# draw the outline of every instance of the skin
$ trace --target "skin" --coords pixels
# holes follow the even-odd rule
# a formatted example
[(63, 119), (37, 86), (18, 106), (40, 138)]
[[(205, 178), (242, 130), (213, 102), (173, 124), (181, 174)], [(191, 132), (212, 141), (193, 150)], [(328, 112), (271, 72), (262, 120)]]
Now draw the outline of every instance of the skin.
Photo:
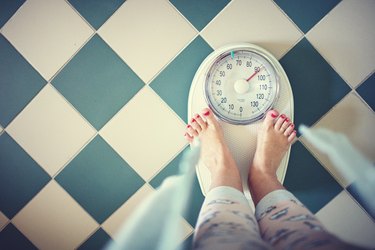
[[(280, 115), (277, 111), (271, 109), (266, 115), (259, 129), (257, 139), (257, 148), (252, 162), (250, 166), (248, 179), (252, 197), (255, 205), (266, 195), (275, 190), (284, 189), (281, 183), (277, 180), (276, 171), (282, 159), (296, 136), (296, 132), (294, 129), (294, 124), (290, 122), (290, 119), (284, 115)], [(234, 159), (228, 147), (225, 143), (222, 129), (210, 109), (206, 108), (201, 111), (201, 114), (196, 114), (186, 129), (185, 138), (191, 144), (196, 136), (201, 142), (201, 159), (211, 174), (211, 184), (210, 189), (220, 186), (229, 186), (237, 189), (242, 192), (243, 191), (239, 172)]]

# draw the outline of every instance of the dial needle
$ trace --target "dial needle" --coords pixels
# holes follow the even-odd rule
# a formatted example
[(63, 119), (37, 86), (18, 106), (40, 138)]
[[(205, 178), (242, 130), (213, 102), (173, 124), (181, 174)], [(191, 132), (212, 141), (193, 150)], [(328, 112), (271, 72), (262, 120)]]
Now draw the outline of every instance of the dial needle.
[(258, 73), (263, 69), (263, 67), (261, 68), (257, 71), (256, 71), (248, 78), (245, 80), (248, 82)]

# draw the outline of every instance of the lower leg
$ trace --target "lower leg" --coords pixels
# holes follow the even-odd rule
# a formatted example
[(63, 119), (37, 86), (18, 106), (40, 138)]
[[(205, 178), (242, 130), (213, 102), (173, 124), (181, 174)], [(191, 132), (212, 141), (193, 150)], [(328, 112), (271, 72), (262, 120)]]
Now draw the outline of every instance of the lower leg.
[(342, 242), (325, 230), (323, 226), (318, 220), (294, 195), (287, 191), (278, 180), (276, 174), (277, 169), (281, 161), (295, 136), (294, 126), (285, 115), (278, 116), (277, 111), (270, 111), (267, 114), (258, 134), (257, 149), (249, 173), (249, 184), (254, 203), (256, 204), (256, 215), (259, 225), (262, 237), (274, 247), (277, 249), (354, 249), (354, 247)]

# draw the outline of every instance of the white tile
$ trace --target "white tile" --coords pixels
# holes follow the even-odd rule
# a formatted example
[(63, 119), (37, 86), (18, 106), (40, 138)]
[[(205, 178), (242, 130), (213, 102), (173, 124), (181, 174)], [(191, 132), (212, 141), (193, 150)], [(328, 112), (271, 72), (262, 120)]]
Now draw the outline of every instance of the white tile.
[(375, 223), (371, 219), (357, 204), (348, 194), (345, 190), (344, 190), (319, 211), (315, 214), (318, 218), (328, 230), (343, 240), (354, 244), (370, 248), (375, 248)]
[(147, 181), (151, 179), (158, 171), (164, 165), (187, 144), (183, 136), (185, 125), (171, 109), (160, 98), (149, 86), (145, 86), (110, 122), (108, 122), (100, 132), (100, 134), (129, 164), (143, 179)]
[(99, 225), (82, 209), (70, 195), (53, 180), (16, 215), (12, 221), (15, 226), (40, 249), (73, 249), (80, 245)]
[(172, 59), (193, 39), (197, 32), (166, 0), (127, 0), (120, 8), (100, 29), (98, 33), (123, 59), (139, 76), (143, 81), (147, 83)]
[(9, 220), (0, 210), (0, 233), (2, 230), (9, 221)]
[[(140, 189), (125, 203), (115, 212), (102, 224), (102, 228), (115, 240), (117, 240), (119, 236), (117, 233), (132, 215), (140, 204), (150, 195), (155, 191), (149, 184), (146, 184)], [(182, 232), (181, 238), (179, 240), (180, 243), (193, 233), (193, 229), (191, 226), (184, 218), (180, 217), (179, 222)]]
[(271, 0), (265, 0), (261, 1), (253, 0), (233, 0), (227, 8), (202, 31), (202, 35), (209, 44), (215, 49), (228, 43), (245, 42), (256, 44), (268, 50), (278, 59), (290, 49), (303, 35), (298, 29), (281, 11)]
[(48, 81), (83, 44), (93, 32), (93, 31), (79, 15), (63, 0), (30, 0), (25, 2), (12, 18), (8, 21), (2, 29), (2, 33), (16, 48), (40, 73)]
[(102, 224), (102, 228), (113, 238), (116, 240), (117, 235), (116, 234), (123, 224), (128, 220), (131, 215), (135, 210), (148, 196), (154, 192), (154, 189), (147, 183), (142, 187), (132, 196), (117, 210)]
[[(349, 94), (340, 102), (325, 116), (316, 124), (315, 123), (314, 128), (326, 128), (346, 135), (353, 145), (355, 147), (363, 154), (373, 162), (375, 162), (375, 156), (374, 152), (375, 144), (375, 135), (374, 131), (375, 123), (375, 115), (360, 99), (354, 92)], [(306, 141), (302, 136), (300, 139), (314, 154), (325, 167), (334, 175), (341, 185), (345, 187), (352, 183), (355, 179), (345, 180), (343, 177), (336, 169), (325, 154), (319, 151)]]
[(355, 87), (375, 69), (375, 31), (374, 27), (375, 19), (375, 1), (371, 0), (345, 0), (340, 3), (320, 22), (307, 34), (307, 38), (322, 55), (337, 71), (352, 87)]
[(96, 132), (89, 123), (85, 121), (59, 93), (48, 83), (44, 88), (9, 125), (6, 130), (30, 155), (36, 161), (52, 176), (62, 167), (68, 162), (68, 160), (80, 150)]

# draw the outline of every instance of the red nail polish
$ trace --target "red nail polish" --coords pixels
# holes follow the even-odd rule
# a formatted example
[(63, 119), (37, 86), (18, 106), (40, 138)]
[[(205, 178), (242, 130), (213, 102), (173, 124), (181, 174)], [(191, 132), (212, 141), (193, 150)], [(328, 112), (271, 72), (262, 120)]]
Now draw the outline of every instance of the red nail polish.
[(211, 113), (208, 111), (206, 112), (202, 115), (207, 116)]
[(297, 133), (297, 131), (295, 130), (291, 133)]
[(196, 120), (194, 118), (190, 121), (192, 122), (196, 122)]
[(293, 128), (294, 126), (294, 124), (289, 125)]
[(283, 114), (281, 116), (281, 118), (285, 119), (283, 118), (287, 117)]
[(271, 112), (271, 116), (272, 118), (276, 118), (278, 116), (276, 114), (272, 113)]
[(196, 116), (196, 119), (200, 117), (200, 115), (198, 113)]
[(190, 128), (192, 126), (189, 124), (188, 123), (187, 128)]
[(287, 118), (286, 117), (285, 122), (289, 122), (289, 119)]

